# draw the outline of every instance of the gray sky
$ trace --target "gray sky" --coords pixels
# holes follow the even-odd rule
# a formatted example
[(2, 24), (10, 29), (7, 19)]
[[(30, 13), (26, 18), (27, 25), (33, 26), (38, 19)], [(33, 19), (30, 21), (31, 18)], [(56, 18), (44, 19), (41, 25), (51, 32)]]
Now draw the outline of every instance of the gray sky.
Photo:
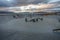
[(60, 3), (60, 0), (0, 0), (0, 7), (4, 6), (2, 7), (8, 6), (12, 6), (20, 4), (27, 4), (34, 3), (32, 4), (43, 3)]

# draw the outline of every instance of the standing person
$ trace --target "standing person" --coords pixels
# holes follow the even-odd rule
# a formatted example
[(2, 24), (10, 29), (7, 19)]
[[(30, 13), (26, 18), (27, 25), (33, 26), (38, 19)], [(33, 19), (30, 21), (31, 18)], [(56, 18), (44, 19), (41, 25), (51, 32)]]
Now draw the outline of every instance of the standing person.
[(38, 22), (38, 18), (36, 18), (37, 23)]
[(36, 22), (35, 19), (32, 19), (33, 22)]
[(25, 18), (25, 22), (27, 22), (27, 18)]
[(41, 21), (43, 21), (43, 18), (40, 18)]

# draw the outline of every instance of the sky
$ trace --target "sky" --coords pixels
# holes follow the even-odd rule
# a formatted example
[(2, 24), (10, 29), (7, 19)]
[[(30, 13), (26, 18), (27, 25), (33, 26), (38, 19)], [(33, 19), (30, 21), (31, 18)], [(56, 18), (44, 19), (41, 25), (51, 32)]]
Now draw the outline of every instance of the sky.
[(31, 4), (43, 3), (60, 3), (60, 0), (0, 0), (0, 7), (12, 6), (14, 6), (20, 4), (30, 4), (33, 3)]

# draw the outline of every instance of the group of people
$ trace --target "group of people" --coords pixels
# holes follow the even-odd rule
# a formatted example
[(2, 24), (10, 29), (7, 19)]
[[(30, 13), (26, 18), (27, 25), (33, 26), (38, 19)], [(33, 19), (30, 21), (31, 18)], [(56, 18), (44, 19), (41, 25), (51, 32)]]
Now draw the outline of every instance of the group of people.
[(43, 18), (34, 18), (30, 20), (29, 21), (26, 17), (25, 19), (25, 22), (38, 22), (39, 20), (43, 21)]

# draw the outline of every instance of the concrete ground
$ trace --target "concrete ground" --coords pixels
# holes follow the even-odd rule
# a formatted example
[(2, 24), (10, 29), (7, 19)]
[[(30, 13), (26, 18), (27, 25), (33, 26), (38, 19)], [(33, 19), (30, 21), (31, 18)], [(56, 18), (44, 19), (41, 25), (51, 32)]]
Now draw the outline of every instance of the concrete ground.
[(43, 21), (39, 20), (38, 22), (25, 22), (24, 19), (26, 18), (23, 18), (19, 19), (21, 18), (15, 19), (11, 16), (0, 16), (0, 40), (60, 40), (60, 33), (54, 33), (52, 30), (56, 28), (59, 28), (60, 28), (59, 25), (60, 27), (60, 24), (57, 19), (60, 17), (57, 16), (51, 16), (43, 17)]

